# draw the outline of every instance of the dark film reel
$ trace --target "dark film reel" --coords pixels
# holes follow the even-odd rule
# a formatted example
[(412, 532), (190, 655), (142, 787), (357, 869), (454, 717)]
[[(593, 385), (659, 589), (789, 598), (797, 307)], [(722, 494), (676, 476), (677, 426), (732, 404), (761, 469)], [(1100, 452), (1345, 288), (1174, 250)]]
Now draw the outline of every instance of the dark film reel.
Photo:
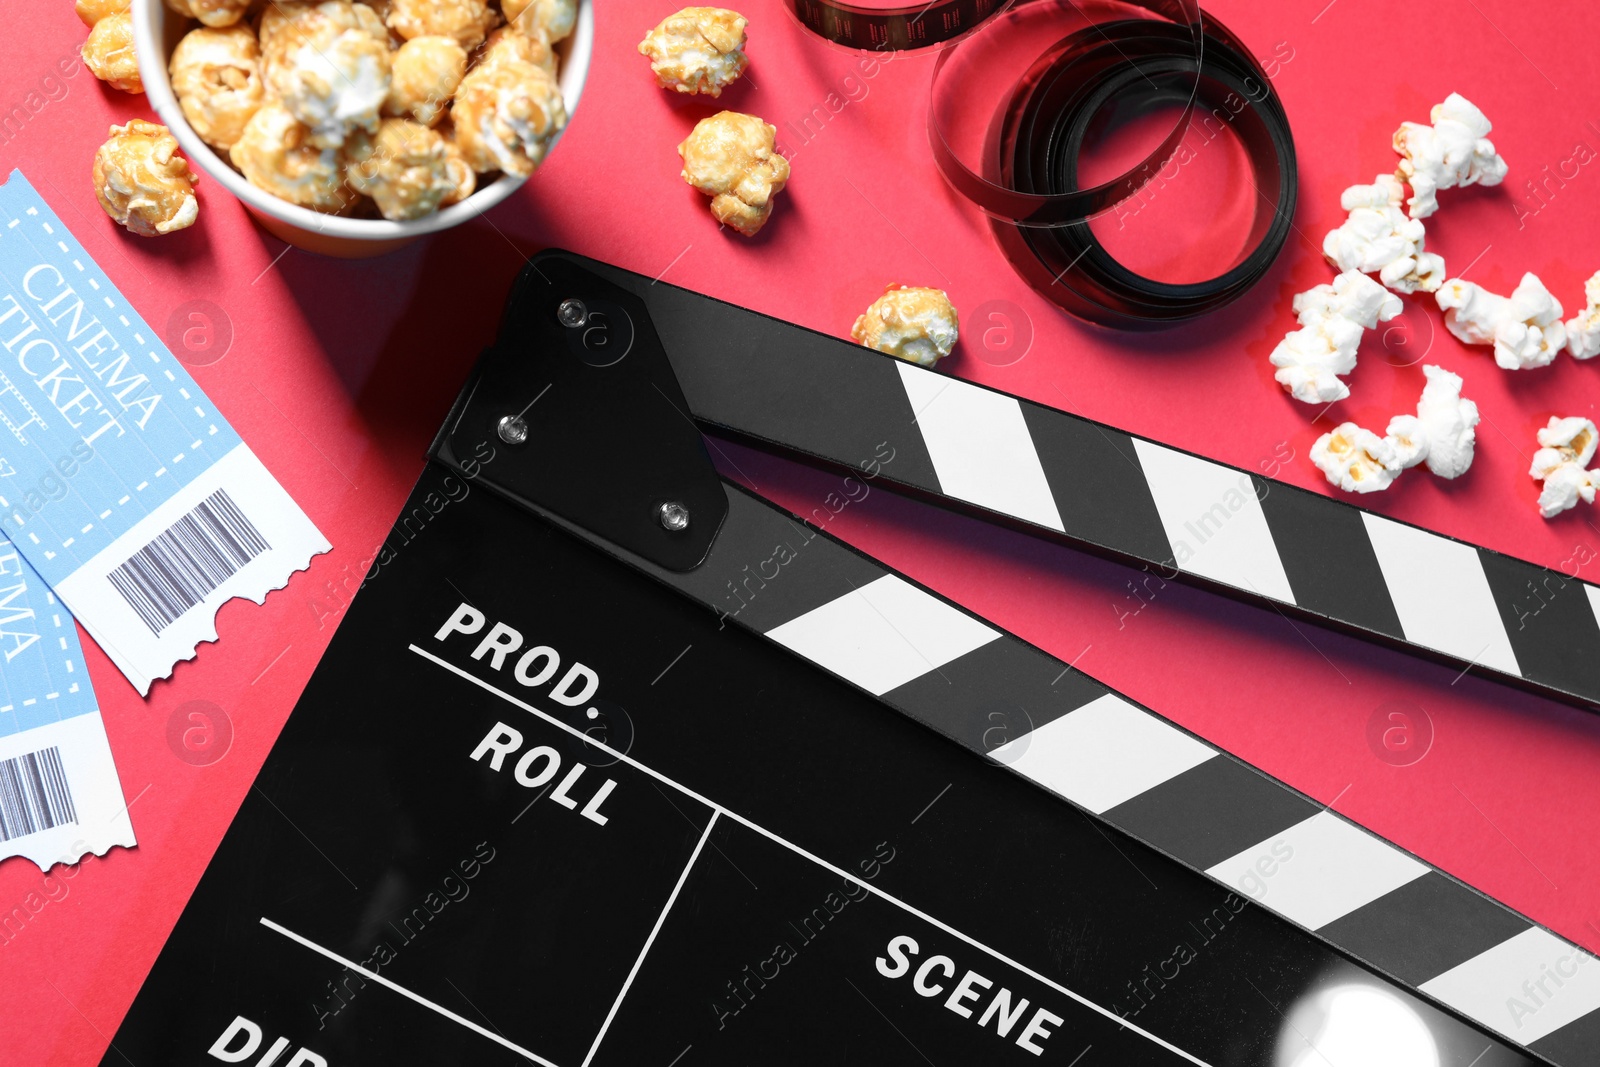
[[(827, 0), (789, 0), (800, 23), (833, 44), (880, 51), (941, 47), (930, 95), (929, 133), (934, 159), (949, 184), (988, 215), (998, 244), (1020, 275), (1041, 294), (1081, 318), (1122, 329), (1159, 329), (1217, 310), (1244, 294), (1264, 276), (1288, 240), (1297, 192), (1297, 167), (1288, 117), (1263, 68), (1230, 30), (1203, 16), (1193, 0), (1027, 0), (1008, 4), (985, 0), (950, 0), (906, 8), (869, 8)], [(1203, 129), (1216, 122), (1231, 130), (1248, 157), (1254, 203), (1243, 252), (1220, 275), (1178, 284), (1145, 277), (1119, 262), (1096, 237), (1088, 220), (1132, 199), (1173, 157), (1194, 121)], [(1111, 116), (1147, 115), (1181, 104), (1176, 120), (1144, 158), (1121, 175), (1093, 186), (1080, 185), (1081, 161), (1095, 130)]]

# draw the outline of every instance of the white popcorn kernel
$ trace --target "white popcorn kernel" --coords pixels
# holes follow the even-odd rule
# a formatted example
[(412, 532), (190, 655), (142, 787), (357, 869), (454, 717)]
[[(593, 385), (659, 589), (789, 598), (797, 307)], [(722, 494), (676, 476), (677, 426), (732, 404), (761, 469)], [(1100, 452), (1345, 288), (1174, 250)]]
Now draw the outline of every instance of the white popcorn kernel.
[(1390, 420), (1384, 438), (1348, 422), (1318, 440), (1310, 453), (1314, 462), (1330, 481), (1346, 491), (1364, 493), (1386, 490), (1404, 470), (1425, 463), (1431, 472), (1448, 480), (1461, 476), (1472, 464), (1479, 413), (1475, 402), (1461, 398), (1462, 378), (1438, 366), (1424, 366), (1427, 381), (1414, 415), (1399, 415)]
[(1568, 336), (1568, 351), (1577, 359), (1586, 360), (1600, 354), (1600, 273), (1596, 273), (1585, 282), (1586, 309), (1574, 318), (1566, 321), (1565, 326)]
[(900, 286), (891, 283), (885, 290), (853, 324), (851, 337), (863, 345), (925, 367), (933, 367), (940, 359), (950, 355), (959, 336), (957, 312), (942, 289)]
[(1402, 156), (1396, 176), (1410, 185), (1413, 194), (1408, 202), (1412, 219), (1421, 219), (1432, 215), (1438, 208), (1436, 193), (1441, 190), (1477, 184), (1492, 186), (1504, 181), (1508, 167), (1487, 137), (1493, 126), (1479, 109), (1457, 93), (1453, 93), (1431, 111), (1432, 126), (1409, 122), (1402, 123), (1393, 138), (1394, 150)]
[(1394, 463), (1400, 469), (1410, 469), (1425, 461), (1428, 457), (1430, 442), (1427, 428), (1416, 415), (1399, 415), (1392, 418), (1385, 431), (1385, 439), (1394, 451)]
[(1537, 438), (1540, 447), (1534, 454), (1529, 474), (1536, 479), (1542, 479), (1551, 471), (1564, 464), (1571, 463), (1586, 466), (1594, 458), (1598, 438), (1595, 422), (1579, 416), (1563, 418), (1552, 416), (1545, 428), (1538, 431)]
[(1544, 429), (1538, 430), (1537, 439), (1540, 447), (1534, 454), (1529, 473), (1535, 479), (1544, 482), (1537, 502), (1542, 516), (1548, 520), (1576, 506), (1579, 500), (1593, 504), (1600, 479), (1600, 471), (1585, 471), (1585, 467), (1594, 457), (1600, 434), (1593, 421), (1582, 417), (1552, 417)]
[(1305, 403), (1326, 404), (1348, 397), (1348, 388), (1339, 376), (1351, 373), (1356, 366), (1356, 355), (1363, 332), (1399, 315), (1403, 307), (1398, 298), (1361, 272), (1353, 269), (1342, 272), (1331, 285), (1320, 285), (1295, 297), (1293, 306), (1302, 328), (1287, 334), (1270, 355), (1270, 362), (1278, 369), (1273, 377), (1296, 399)]
[(1436, 291), (1445, 278), (1444, 258), (1424, 251), (1425, 231), (1422, 221), (1408, 218), (1401, 209), (1404, 187), (1392, 174), (1380, 174), (1371, 185), (1349, 186), (1341, 196), (1341, 207), (1349, 213), (1346, 222), (1326, 235), (1323, 245), (1324, 256), (1341, 271), (1356, 270), (1366, 273), (1378, 272), (1382, 285), (1397, 292)]
[(1460, 376), (1434, 365), (1426, 365), (1423, 369), (1427, 381), (1417, 406), (1417, 418), (1427, 435), (1426, 465), (1433, 474), (1446, 479), (1453, 479), (1465, 473), (1473, 461), (1475, 450), (1475, 428), (1481, 419), (1476, 402), (1461, 397), (1463, 381)]
[(1313, 463), (1323, 472), (1330, 483), (1347, 492), (1365, 493), (1386, 490), (1399, 475), (1401, 471), (1393, 444), (1350, 421), (1321, 436), (1313, 445), (1310, 454)]
[(1500, 296), (1464, 280), (1452, 278), (1434, 295), (1438, 305), (1445, 313), (1445, 324), (1452, 334), (1468, 345), (1493, 345), (1496, 365), (1508, 370), (1537, 368), (1549, 365), (1567, 342), (1566, 326), (1561, 322), (1562, 307), (1536, 275), (1527, 272), (1509, 298)]
[(1574, 507), (1581, 498), (1586, 503), (1593, 504), (1595, 497), (1595, 482), (1600, 476), (1600, 471), (1586, 471), (1576, 463), (1565, 463), (1555, 468), (1545, 476), (1538, 501), (1541, 516), (1550, 519)]

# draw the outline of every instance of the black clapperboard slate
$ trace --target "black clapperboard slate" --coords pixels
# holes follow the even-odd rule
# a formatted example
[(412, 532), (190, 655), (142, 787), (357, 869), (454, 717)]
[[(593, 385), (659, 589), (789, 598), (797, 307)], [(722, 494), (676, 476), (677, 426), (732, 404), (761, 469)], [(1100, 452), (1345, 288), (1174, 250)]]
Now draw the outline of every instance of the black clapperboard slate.
[[(1560, 1048), (1531, 1055), (1414, 993), (1434, 942), (1377, 971), (1353, 960), (1352, 933), (1341, 950), (1202, 874), (1211, 830), (1171, 843), (1133, 801), (1104, 818), (1051, 794), (991, 756), (1035, 725), (1108, 691), (715, 474), (646, 307), (619, 272), (566, 254), (544, 254), (523, 271), (498, 340), (465, 386), (393, 531), (101, 1063), (318, 1067), (417, 1065), (974, 1064), (1305, 1066), (1324, 1062), (1294, 1034), (1297, 1013), (1355, 984), (1396, 1006), (1432, 1037), (1440, 1065), (1594, 1062)], [(946, 626), (931, 639), (973, 646), (906, 680), (849, 681), (807, 659), (802, 647), (848, 635), (779, 633), (824, 604), (870, 586)], [(1273, 782), (1219, 835), (1249, 844), (1296, 795)], [(1480, 897), (1479, 932), (1454, 934), (1465, 955), (1529, 924)], [(657, 518), (667, 501), (688, 507), (688, 529), (669, 532)], [(906, 651), (862, 644), (867, 674)], [(585, 301), (583, 325), (563, 326), (556, 309), (568, 297)], [(528, 440), (507, 444), (499, 420), (522, 414)], [(1442, 909), (1459, 886), (1430, 871)]]

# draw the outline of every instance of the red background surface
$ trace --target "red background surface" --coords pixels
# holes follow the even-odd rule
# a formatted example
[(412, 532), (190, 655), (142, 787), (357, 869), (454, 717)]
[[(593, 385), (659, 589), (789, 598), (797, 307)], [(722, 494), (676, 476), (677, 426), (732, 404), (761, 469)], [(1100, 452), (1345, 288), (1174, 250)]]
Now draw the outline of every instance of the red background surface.
[[(88, 657), (140, 845), (84, 861), (69, 886), (0, 947), (0, 1062), (59, 1065), (97, 1062), (319, 656), (420, 467), (425, 446), (476, 354), (491, 337), (506, 290), (524, 255), (561, 245), (822, 330), (842, 333), (887, 281), (944, 286), (963, 315), (966, 338), (950, 372), (1309, 487), (1330, 491), (1305, 457), (1314, 438), (1344, 417), (1381, 429), (1391, 414), (1410, 410), (1422, 385), (1419, 353), (1462, 374), (1484, 413), (1475, 468), (1455, 484), (1416, 471), (1367, 507), (1600, 581), (1600, 531), (1589, 507), (1543, 522), (1526, 471), (1536, 429), (1552, 414), (1594, 414), (1597, 367), (1561, 358), (1553, 368), (1510, 376), (1445, 334), (1430, 303), (1413, 300), (1398, 332), (1369, 335), (1350, 399), (1317, 420), (1273, 385), (1266, 355), (1292, 322), (1290, 295), (1332, 277), (1317, 251), (1323, 232), (1340, 221), (1339, 190), (1394, 166), (1390, 133), (1455, 90), (1486, 110), (1512, 176), (1502, 188), (1446, 192), (1428, 238), (1456, 272), (1504, 293), (1531, 269), (1574, 311), (1584, 278), (1600, 266), (1600, 171), (1589, 165), (1539, 201), (1523, 185), (1585, 145), (1600, 149), (1600, 68), (1582, 48), (1548, 46), (1586, 24), (1587, 4), (1544, 4), (1536, 21), (1514, 0), (1447, 0), (1415, 18), (1377, 0), (1210, 5), (1261, 57), (1279, 55), (1277, 81), (1298, 139), (1302, 194), (1292, 243), (1263, 284), (1234, 306), (1198, 324), (1143, 338), (1106, 333), (1069, 319), (1026, 289), (996, 252), (979, 217), (940, 184), (923, 133), (929, 58), (902, 58), (866, 81), (846, 83), (856, 59), (808, 39), (774, 0), (752, 0), (751, 73), (720, 102), (779, 124), (794, 176), (767, 231), (752, 241), (716, 229), (701, 198), (679, 181), (674, 146), (711, 107), (658, 91), (633, 45), (670, 3), (605, 0), (589, 86), (564, 142), (528, 187), (483, 219), (385, 258), (358, 264), (317, 258), (264, 235), (214, 183), (202, 184), (199, 226), (157, 241), (127, 236), (101, 214), (90, 187), (89, 162), (109, 123), (149, 114), (143, 99), (105, 89), (80, 68), (49, 98), (43, 80), (86, 36), (67, 2), (8, 4), (0, 104), (38, 108), (0, 147), (0, 167), (20, 166), (152, 325), (198, 298), (221, 307), (233, 337), (224, 359), (193, 371), (202, 386), (336, 546), (261, 607), (234, 602), (219, 617), (220, 639), (141, 700), (87, 638)], [(1600, 945), (1600, 717), (1174, 584), (1134, 615), (1127, 569), (877, 491), (836, 518), (832, 531), (1595, 951)], [(837, 478), (727, 445), (722, 469), (803, 514), (821, 502)], [(209, 766), (184, 762), (169, 744), (168, 721), (189, 701), (208, 701), (232, 723), (231, 749)], [(1394, 766), (1368, 743), (1368, 722), (1392, 701), (1431, 723), (1431, 750), (1411, 766)], [(1001, 367), (982, 357), (980, 305), (1007, 300), (1034, 335), (1025, 357)], [(43, 887), (37, 868), (17, 859), (0, 864), (0, 913)], [(786, 128), (833, 92), (850, 101), (805, 143)], [(1225, 155), (1205, 173), (1227, 180)]]

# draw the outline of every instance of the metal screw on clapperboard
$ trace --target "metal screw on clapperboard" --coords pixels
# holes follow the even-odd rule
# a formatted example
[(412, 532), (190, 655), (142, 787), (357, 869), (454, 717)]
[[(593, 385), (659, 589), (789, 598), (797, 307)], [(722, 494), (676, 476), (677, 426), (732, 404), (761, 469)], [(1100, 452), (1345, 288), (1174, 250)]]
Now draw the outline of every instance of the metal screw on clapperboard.
[[(668, 532), (677, 533), (687, 529), (690, 521), (690, 511), (680, 502), (668, 501), (659, 505), (656, 511), (657, 522)], [(562, 325), (570, 329), (581, 328), (589, 321), (589, 313), (587, 307), (580, 299), (566, 298), (557, 307), (557, 318)], [(506, 444), (521, 445), (527, 441), (529, 434), (528, 424), (521, 415), (507, 415), (500, 419), (497, 426), (498, 435)]]
[[(521, 414), (504, 416), (500, 419), (497, 425), (498, 436), (507, 444), (520, 445), (526, 442), (529, 434), (529, 426)], [(582, 301), (574, 298), (568, 298), (561, 302), (557, 310), (557, 317), (563, 326), (570, 328), (576, 328), (584, 326), (588, 320), (588, 309)]]

